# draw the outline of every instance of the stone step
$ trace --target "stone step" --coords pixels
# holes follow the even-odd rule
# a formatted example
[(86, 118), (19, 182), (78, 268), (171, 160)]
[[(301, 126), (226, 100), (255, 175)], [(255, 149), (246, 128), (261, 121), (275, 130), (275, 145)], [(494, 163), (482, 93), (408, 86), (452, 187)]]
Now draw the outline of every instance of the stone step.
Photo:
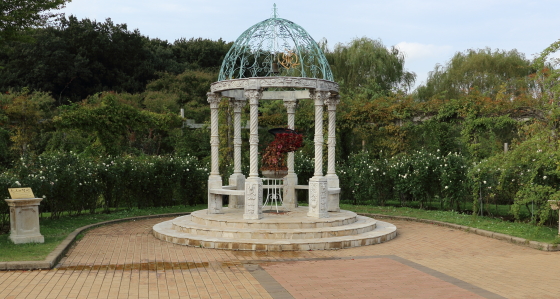
[[(357, 216), (358, 221), (348, 225), (340, 226), (316, 228), (276, 229), (259, 229), (245, 228), (223, 227), (212, 227), (193, 222), (191, 216), (187, 215), (172, 220), (172, 228), (177, 231), (193, 235), (201, 235), (212, 237), (236, 239), (315, 239), (344, 236), (362, 234), (374, 230), (376, 226), (376, 220), (368, 217)], [(283, 226), (283, 223), (277, 226)]]
[(244, 228), (255, 229), (306, 229), (342, 226), (351, 224), (357, 221), (357, 214), (353, 212), (342, 210), (339, 212), (329, 212), (329, 218), (316, 218), (306, 217), (308, 207), (299, 207), (288, 211), (280, 210), (281, 214), (269, 213), (263, 213), (263, 219), (255, 220), (245, 220), (242, 216), (243, 210), (224, 208), (222, 214), (208, 214), (206, 209), (197, 211), (191, 213), (191, 221), (198, 224), (210, 227)]
[(219, 249), (236, 250), (278, 251), (305, 250), (317, 250), (338, 249), (370, 245), (381, 243), (393, 239), (397, 234), (396, 227), (390, 223), (377, 221), (375, 230), (364, 233), (355, 235), (313, 239), (234, 239), (191, 234), (177, 231), (173, 229), (173, 220), (169, 220), (155, 225), (153, 228), (153, 233), (156, 238), (169, 242), (182, 245)]

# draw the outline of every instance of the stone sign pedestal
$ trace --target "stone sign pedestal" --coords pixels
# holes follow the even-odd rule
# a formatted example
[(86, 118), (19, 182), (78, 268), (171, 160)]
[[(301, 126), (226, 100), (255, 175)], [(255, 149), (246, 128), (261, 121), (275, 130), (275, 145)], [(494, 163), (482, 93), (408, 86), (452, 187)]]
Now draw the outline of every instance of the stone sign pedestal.
[(44, 236), (40, 234), (39, 217), (39, 211), (38, 207), (43, 198), (30, 198), (28, 199), (5, 199), (5, 200), (10, 208), (10, 216), (11, 232), (9, 237), (15, 244), (30, 243), (44, 243)]

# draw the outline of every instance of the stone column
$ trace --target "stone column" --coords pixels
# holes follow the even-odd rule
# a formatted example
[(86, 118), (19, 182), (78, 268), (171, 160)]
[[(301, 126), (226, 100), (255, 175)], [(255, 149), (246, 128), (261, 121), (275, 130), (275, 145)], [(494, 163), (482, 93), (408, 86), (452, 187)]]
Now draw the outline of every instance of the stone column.
[(31, 243), (44, 243), (44, 236), (40, 234), (39, 217), (39, 211), (38, 207), (43, 198), (31, 198), (29, 199), (5, 199), (10, 209), (10, 220), (11, 230), (9, 238), (14, 244)]
[(310, 217), (319, 218), (329, 218), (327, 205), (328, 193), (327, 178), (323, 176), (323, 171), (322, 167), (323, 159), (323, 107), (325, 100), (327, 100), (330, 95), (329, 91), (323, 91), (318, 90), (311, 92), (310, 96), (314, 100), (315, 110), (315, 134), (314, 138), (315, 150), (315, 168), (314, 175), (309, 182), (309, 210), (307, 215)]
[[(222, 179), (219, 170), (219, 126), (218, 121), (219, 119), (218, 110), (221, 97), (219, 94), (211, 93), (207, 93), (207, 99), (210, 104), (211, 114), (211, 135), (210, 139), (211, 149), (211, 170), (208, 181), (208, 189), (222, 189)], [(208, 193), (208, 214), (215, 214), (222, 213), (222, 195)]]
[[(328, 108), (328, 118), (329, 122), (328, 133), (328, 166), (327, 173), (326, 177), (328, 181), (328, 188), (339, 188), (339, 179), (336, 173), (336, 159), (335, 155), (336, 145), (336, 107), (340, 102), (340, 98), (337, 94), (336, 96), (332, 96), (327, 99), (326, 104)], [(335, 194), (328, 194), (328, 212), (340, 212), (339, 203), (340, 197), (340, 193)]]
[[(241, 171), (241, 148), (242, 144), (241, 135), (241, 112), (247, 101), (241, 100), (231, 100), (230, 104), (233, 108), (234, 114), (234, 136), (233, 140), (234, 148), (234, 170), (233, 174), (229, 177), (229, 186), (236, 186), (236, 190), (244, 190), (245, 186), (245, 177)], [(244, 205), (244, 196), (238, 195), (230, 195), (228, 208), (242, 208)]]
[[(298, 179), (294, 169), (295, 168), (294, 161), (294, 152), (289, 152), (288, 154), (287, 161), (288, 173), (284, 179), (283, 198), (283, 202), (282, 206), (290, 209), (294, 209), (298, 206), (297, 199), (297, 195), (295, 187), (298, 183)], [(288, 129), (295, 129), (295, 110), (297, 106), (297, 103), (295, 99), (284, 99), (284, 105), (287, 109), (288, 121)]]
[(250, 172), (248, 177), (245, 182), (245, 202), (243, 219), (262, 219), (263, 189), (262, 179), (258, 177), (258, 107), (259, 101), (262, 96), (262, 91), (255, 89), (248, 89), (244, 91), (245, 98), (249, 101), (250, 107)]

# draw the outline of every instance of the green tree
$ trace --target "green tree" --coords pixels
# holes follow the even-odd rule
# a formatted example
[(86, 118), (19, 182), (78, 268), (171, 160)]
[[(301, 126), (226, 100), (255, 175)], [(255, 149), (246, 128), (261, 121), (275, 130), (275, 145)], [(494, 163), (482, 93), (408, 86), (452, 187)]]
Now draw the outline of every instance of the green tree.
[[(207, 120), (209, 115), (209, 108), (206, 93), (209, 91), (211, 83), (217, 81), (217, 73), (213, 72), (201, 71), (187, 70), (181, 74), (175, 75), (168, 73), (161, 73), (160, 78), (149, 83), (146, 87), (146, 97), (143, 104), (147, 107), (150, 107), (156, 99), (171, 98), (176, 99), (176, 103), (180, 106), (185, 108), (185, 117), (200, 122)], [(166, 107), (171, 108), (170, 103)]]
[[(193, 89), (187, 88), (189, 95), (178, 100), (180, 104), (188, 103), (194, 94), (199, 94), (199, 81), (208, 81), (203, 76), (214, 78), (230, 45), (222, 40), (214, 41), (206, 39), (181, 39), (172, 44), (166, 41), (142, 36), (138, 30), (129, 30), (125, 24), (114, 24), (109, 18), (104, 22), (98, 22), (87, 19), (78, 20), (74, 15), (67, 18), (61, 18), (57, 26), (36, 29), (31, 33), (37, 43), (10, 42), (6, 46), (6, 51), (0, 51), (0, 64), (6, 67), (0, 71), (0, 90), (19, 89), (27, 86), (31, 89), (49, 92), (57, 99), (58, 105), (80, 101), (95, 93), (106, 91), (113, 91), (121, 93), (139, 93), (145, 91), (147, 84), (165, 74), (172, 77), (183, 74), (186, 70), (193, 71), (188, 75), (183, 75), (181, 80), (185, 83), (191, 79)], [(204, 99), (208, 87), (203, 92)]]
[(96, 140), (87, 150), (92, 154), (103, 154), (118, 155), (124, 152), (130, 152), (138, 139), (142, 138), (146, 141), (139, 146), (143, 153), (150, 154), (159, 154), (158, 150), (161, 139), (156, 136), (179, 126), (181, 122), (177, 115), (168, 113), (160, 114), (135, 108), (119, 101), (119, 96), (111, 93), (106, 93), (99, 97), (95, 96), (81, 103), (63, 107), (62, 112), (52, 120), (59, 129), (77, 129), (94, 134)]
[(556, 52), (560, 49), (560, 40), (553, 43), (548, 47), (542, 51), (533, 63), (533, 66), (537, 71), (533, 77), (536, 85), (535, 92), (546, 101), (550, 101), (551, 102), (558, 98), (560, 91), (560, 86), (558, 83), (558, 79), (560, 76), (560, 72), (557, 67), (560, 62), (560, 59), (551, 59), (550, 55)]
[(367, 93), (370, 98), (388, 94), (392, 91), (400, 89), (407, 89), (411, 87), (415, 80), (416, 75), (412, 72), (408, 72), (404, 67), (404, 54), (394, 47), (388, 48), (383, 44), (381, 40), (375, 40), (365, 37), (352, 40), (349, 44), (336, 44), (333, 51), (326, 50), (326, 45), (322, 46), (326, 52), (325, 54), (331, 66), (335, 80), (341, 84), (341, 93), (347, 93), (354, 90)]
[(217, 72), (219, 69), (225, 56), (229, 50), (232, 44), (231, 42), (227, 43), (221, 39), (214, 41), (209, 39), (197, 38), (192, 38), (188, 40), (184, 38), (182, 38), (175, 41), (172, 48), (175, 58), (178, 63), (183, 64), (186, 68), (195, 70), (200, 69)]
[(45, 126), (45, 120), (51, 117), (52, 104), (55, 100), (44, 92), (31, 92), (25, 90), (20, 93), (8, 93), (0, 95), (0, 102), (3, 106), (7, 124), (5, 127), (10, 133), (11, 148), (15, 157), (19, 157), (42, 150), (38, 146), (41, 131)]
[(142, 92), (149, 81), (157, 78), (156, 71), (152, 62), (152, 55), (145, 46), (147, 39), (137, 31), (128, 31), (126, 24), (115, 24), (109, 19), (102, 23), (84, 19), (80, 21), (74, 15), (67, 18), (61, 18), (59, 26), (36, 29), (33, 35), (37, 43), (11, 43), (11, 50), (0, 53), (1, 64), (5, 65), (4, 69), (0, 71), (0, 89), (17, 89), (28, 87), (33, 90), (39, 90), (49, 92), (57, 99), (59, 105), (84, 99), (88, 96), (103, 91), (127, 92), (132, 93)]
[(433, 71), (429, 73), (426, 84), (419, 86), (415, 92), (415, 98), (425, 101), (434, 96), (439, 95), (449, 99), (456, 98), (471, 93), (472, 89), (476, 88), (483, 94), (489, 96), (494, 96), (500, 92), (506, 92), (514, 96), (523, 89), (530, 88), (531, 81), (527, 76), (535, 72), (531, 66), (531, 62), (521, 53), (514, 49), (509, 51), (501, 50), (497, 50), (493, 51), (488, 48), (475, 50), (470, 49), (464, 52), (457, 52), (445, 66), (437, 64)]
[(63, 8), (67, 2), (72, 0), (4, 0), (0, 2), (0, 45), (8, 41), (29, 39), (28, 35), (24, 34), (32, 28), (46, 25), (50, 19), (58, 15), (49, 11)]

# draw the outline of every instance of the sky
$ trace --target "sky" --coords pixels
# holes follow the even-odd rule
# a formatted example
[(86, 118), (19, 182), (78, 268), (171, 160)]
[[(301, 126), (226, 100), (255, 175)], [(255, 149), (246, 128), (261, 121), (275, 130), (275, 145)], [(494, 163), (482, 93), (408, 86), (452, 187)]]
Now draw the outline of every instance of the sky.
[(279, 17), (292, 21), (304, 28), (317, 42), (325, 37), (331, 48), (337, 43), (347, 43), (355, 38), (364, 37), (379, 39), (388, 47), (395, 46), (405, 53), (405, 68), (417, 74), (416, 86), (423, 83), (437, 64), (445, 65), (455, 53), (473, 49), (486, 48), (508, 50), (516, 49), (530, 59), (560, 38), (559, 0), (528, 1), (508, 0), (401, 0), (385, 1), (371, 0), (275, 1), (271, 0), (249, 1), (216, 0), (212, 1), (192, 0), (73, 0), (61, 11), (68, 15), (75, 15), (78, 19), (87, 18), (102, 22), (109, 18), (116, 24), (126, 23), (130, 30), (138, 29), (143, 35), (172, 42), (181, 38), (206, 38), (216, 40), (234, 41), (249, 27), (272, 16), (273, 3), (277, 4)]

